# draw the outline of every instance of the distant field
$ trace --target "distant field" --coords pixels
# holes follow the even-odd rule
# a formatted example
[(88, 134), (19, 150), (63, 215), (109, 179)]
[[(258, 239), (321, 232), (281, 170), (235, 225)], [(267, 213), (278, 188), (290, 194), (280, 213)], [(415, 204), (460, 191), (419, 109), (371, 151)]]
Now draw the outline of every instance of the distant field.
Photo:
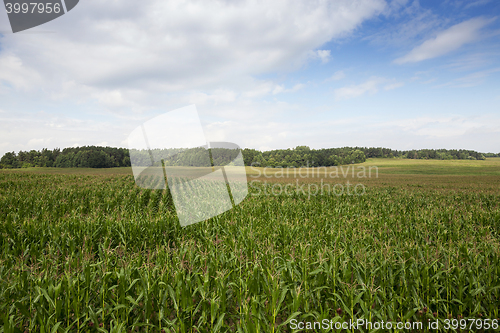
[(97, 175), (101, 176), (108, 175), (132, 175), (132, 167), (102, 168), (58, 168), (36, 167), (31, 168), (11, 169), (0, 169), (0, 172), (25, 172), (41, 174), (64, 175)]
[(414, 174), (437, 175), (500, 175), (500, 158), (488, 158), (484, 161), (478, 160), (423, 160), (401, 159), (369, 159), (361, 165), (378, 165), (383, 174)]
[[(492, 193), (500, 193), (500, 158), (489, 158), (484, 161), (452, 160), (423, 160), (401, 159), (369, 159), (364, 163), (325, 168), (303, 168), (301, 175), (297, 169), (295, 176), (292, 169), (288, 169), (288, 177), (279, 178), (280, 169), (266, 168), (268, 169), (246, 167), (249, 181), (256, 179), (261, 182), (286, 182), (292, 179), (297, 179), (301, 182), (316, 182), (321, 181), (333, 183), (344, 183), (348, 180), (352, 183), (362, 183), (369, 188), (380, 187), (415, 188), (413, 187), (441, 190), (468, 190)], [(354, 178), (352, 172), (354, 169)]]
[[(377, 166), (381, 175), (396, 174), (440, 175), (470, 175), (474, 176), (491, 175), (500, 175), (500, 158), (488, 158), (483, 161), (473, 160), (421, 160), (407, 159), (369, 158), (364, 163), (354, 164), (355, 167), (362, 166), (368, 168), (371, 166)], [(90, 168), (35, 168), (0, 170), (0, 172), (12, 171), (17, 172), (29, 172), (53, 174), (70, 174), (101, 175), (132, 175), (132, 167), (122, 167), (120, 168), (94, 169)], [(263, 168), (250, 167), (246, 167), (248, 175), (255, 175), (259, 173), (253, 170), (258, 170), (263, 171)], [(267, 168), (269, 173), (279, 172), (279, 168)], [(346, 169), (350, 165), (338, 166)], [(326, 170), (333, 170), (334, 167), (330, 167)], [(313, 168), (304, 168), (312, 170)]]
[[(435, 175), (500, 175), (500, 158), (488, 158), (484, 161), (476, 160), (421, 160), (407, 159), (369, 158), (364, 163), (354, 164), (357, 167), (362, 166), (368, 168), (371, 166), (377, 166), (380, 174), (386, 175), (389, 174), (412, 174)], [(250, 174), (257, 174), (256, 170), (263, 170), (263, 168), (248, 168)], [(278, 168), (267, 168), (269, 173), (275, 172), (279, 172)], [(345, 169), (351, 165), (338, 166), (338, 168), (342, 167)], [(328, 167), (327, 171), (334, 170), (335, 167)], [(312, 170), (316, 168), (308, 168)]]
[[(492, 158), (485, 161), (455, 161), (372, 159), (360, 164), (324, 169), (302, 169), (302, 176), (278, 178), (280, 169), (247, 169), (251, 194), (236, 208), (212, 219), (184, 228), (179, 225), (171, 196), (167, 190), (143, 190), (134, 185), (131, 168), (95, 169), (60, 169), (38, 168), (0, 171), (0, 324), (0, 332), (294, 332), (292, 323), (328, 320), (333, 323), (361, 319), (377, 322), (398, 321), (414, 324), (438, 320), (444, 333), (447, 319), (500, 319), (500, 159)], [(299, 191), (281, 192), (276, 190), (294, 184), (313, 187), (323, 183), (332, 185), (362, 184), (367, 191), (360, 195), (327, 193), (312, 195)], [(359, 177), (371, 166), (377, 166), (378, 175)], [(393, 332), (422, 332), (427, 330), (411, 329)], [(475, 332), (491, 332), (476, 328)]]

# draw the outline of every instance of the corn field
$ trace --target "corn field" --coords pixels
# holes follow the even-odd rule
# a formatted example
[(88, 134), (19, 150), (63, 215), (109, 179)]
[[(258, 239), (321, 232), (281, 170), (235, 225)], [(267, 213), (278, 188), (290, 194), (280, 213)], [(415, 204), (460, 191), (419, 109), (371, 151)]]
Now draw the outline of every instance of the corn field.
[(456, 318), (500, 318), (500, 202), (498, 194), (464, 191), (439, 191), (422, 188), (381, 187), (368, 189), (364, 195), (258, 195), (253, 192), (236, 208), (209, 220), (184, 228), (180, 227), (168, 190), (147, 190), (136, 187), (132, 176), (114, 175), (50, 174), (6, 171), (0, 173), (0, 314), (1, 332), (291, 332), (290, 321), (353, 320), (419, 322)]

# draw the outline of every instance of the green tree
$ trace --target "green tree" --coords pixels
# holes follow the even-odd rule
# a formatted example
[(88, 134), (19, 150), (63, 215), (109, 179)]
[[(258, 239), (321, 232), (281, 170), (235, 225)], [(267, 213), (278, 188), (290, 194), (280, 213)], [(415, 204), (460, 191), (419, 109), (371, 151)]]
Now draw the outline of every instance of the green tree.
[(9, 168), (17, 168), (19, 167), (19, 163), (15, 152), (6, 152), (8, 153), (4, 154), (0, 160), (0, 162), (4, 167)]

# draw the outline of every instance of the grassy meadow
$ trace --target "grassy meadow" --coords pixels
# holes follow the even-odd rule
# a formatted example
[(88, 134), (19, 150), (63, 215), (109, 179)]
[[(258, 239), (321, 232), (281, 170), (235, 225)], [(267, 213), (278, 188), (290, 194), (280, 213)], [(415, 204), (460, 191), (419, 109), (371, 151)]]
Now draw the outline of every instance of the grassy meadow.
[[(170, 194), (165, 190), (147, 190), (136, 187), (130, 168), (96, 169), (67, 169), (35, 168), (0, 171), (0, 332), (296, 332), (292, 323), (329, 321), (338, 322), (361, 319), (373, 322), (422, 322), (426, 328), (429, 320), (437, 320), (441, 331), (469, 332), (444, 328), (448, 319), (500, 319), (500, 158), (489, 158), (484, 161), (448, 160), (370, 159), (361, 164), (325, 169), (303, 169), (307, 176), (277, 177), (278, 169), (247, 168), (250, 194), (237, 208), (206, 221), (184, 228), (180, 227)], [(279, 191), (288, 184), (304, 186), (317, 185), (363, 184), (363, 195), (330, 192), (312, 194), (301, 191)], [(377, 176), (359, 177), (359, 172), (377, 166)], [(348, 331), (408, 332), (413, 330), (349, 330)], [(472, 332), (494, 331), (474, 326)], [(329, 332), (318, 328), (307, 331)]]

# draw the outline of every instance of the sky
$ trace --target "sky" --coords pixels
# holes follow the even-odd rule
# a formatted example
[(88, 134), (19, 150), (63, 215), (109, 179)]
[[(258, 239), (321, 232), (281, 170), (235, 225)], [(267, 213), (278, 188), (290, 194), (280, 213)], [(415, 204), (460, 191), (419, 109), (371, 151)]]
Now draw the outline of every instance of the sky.
[(500, 0), (474, 0), (415, 1), (407, 0), (310, 0), (306, 1), (214, 0), (149, 0), (82, 0), (73, 10), (55, 20), (23, 32), (12, 33), (4, 6), (0, 7), (0, 156), (9, 151), (49, 149), (88, 145), (127, 147), (127, 137), (138, 125), (167, 112), (194, 104), (199, 113), (207, 141), (231, 141), (243, 147), (263, 150), (292, 148), (301, 145), (317, 148), (353, 146), (384, 147), (401, 150), (430, 148), (467, 149), (500, 153)]

